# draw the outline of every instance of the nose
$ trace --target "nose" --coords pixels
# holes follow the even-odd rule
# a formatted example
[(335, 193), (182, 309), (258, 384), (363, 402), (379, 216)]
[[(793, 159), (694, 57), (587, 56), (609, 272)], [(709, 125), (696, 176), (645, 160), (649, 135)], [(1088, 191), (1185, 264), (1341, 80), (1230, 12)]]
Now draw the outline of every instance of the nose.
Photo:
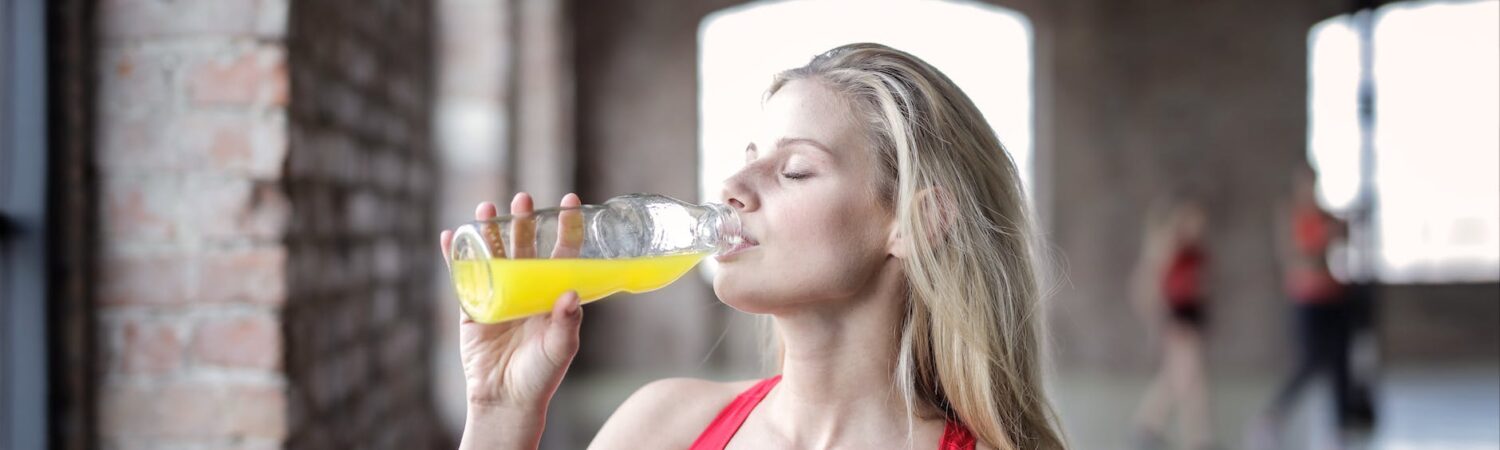
[(723, 202), (741, 213), (753, 211), (758, 208), (758, 198), (753, 190), (745, 178), (745, 172), (741, 171), (725, 180), (722, 187), (721, 196)]

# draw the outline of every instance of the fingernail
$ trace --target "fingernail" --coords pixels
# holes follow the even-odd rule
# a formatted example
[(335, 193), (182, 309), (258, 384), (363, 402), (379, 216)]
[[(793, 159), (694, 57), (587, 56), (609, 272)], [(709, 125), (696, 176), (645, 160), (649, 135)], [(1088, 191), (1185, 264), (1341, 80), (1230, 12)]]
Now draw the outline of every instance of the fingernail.
[(569, 303), (565, 310), (566, 313), (570, 315), (576, 315), (580, 309), (580, 299), (576, 292), (570, 292), (570, 299), (566, 301), (570, 302)]

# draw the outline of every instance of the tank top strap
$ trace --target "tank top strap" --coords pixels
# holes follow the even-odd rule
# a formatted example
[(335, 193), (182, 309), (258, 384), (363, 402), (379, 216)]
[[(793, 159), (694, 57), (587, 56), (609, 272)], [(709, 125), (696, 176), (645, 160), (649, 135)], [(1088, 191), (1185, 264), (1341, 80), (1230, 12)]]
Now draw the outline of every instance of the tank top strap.
[[(782, 376), (779, 375), (762, 380), (733, 399), (714, 419), (691, 445), (689, 450), (721, 450), (725, 448), (754, 409), (780, 380)], [(976, 439), (968, 429), (958, 421), (946, 421), (944, 432), (938, 446), (938, 450), (974, 450), (976, 446)]]
[(938, 446), (938, 450), (974, 450), (976, 447), (976, 439), (966, 427), (957, 421), (949, 420), (946, 423), (944, 432)]
[(782, 377), (778, 375), (759, 382), (738, 396), (718, 414), (691, 446), (690, 450), (723, 450), (753, 410), (779, 381)]

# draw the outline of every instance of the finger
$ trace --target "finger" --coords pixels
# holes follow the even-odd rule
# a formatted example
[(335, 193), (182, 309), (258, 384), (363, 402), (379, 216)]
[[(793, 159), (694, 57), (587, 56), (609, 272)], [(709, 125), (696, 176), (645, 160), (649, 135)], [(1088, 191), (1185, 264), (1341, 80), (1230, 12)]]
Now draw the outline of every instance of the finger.
[(581, 206), (581, 202), (576, 194), (568, 193), (562, 200), (560, 206), (564, 208), (574, 208), (561, 211), (558, 216), (558, 224), (557, 241), (554, 247), (552, 258), (571, 258), (579, 255), (584, 237), (582, 212), (577, 207)]
[(459, 313), (460, 320), (460, 324), (462, 325), (471, 323), (475, 323), (472, 319), (468, 314), (462, 307), (459, 308), (460, 314)]
[(511, 222), (511, 254), (513, 258), (535, 258), (535, 232), (534, 219), (530, 216), (534, 206), (531, 197), (526, 192), (520, 192), (514, 197), (511, 203), (511, 214), (516, 217)]
[(493, 218), (498, 215), (497, 212), (497, 207), (491, 202), (486, 201), (478, 204), (475, 211), (475, 220), (487, 220)]
[(580, 300), (576, 291), (568, 291), (561, 296), (555, 304), (547, 322), (543, 343), (543, 352), (556, 367), (567, 367), (579, 349), (579, 332), (582, 314)]
[(497, 216), (497, 208), (492, 202), (480, 202), (476, 208), (474, 216), (477, 221), (481, 221), (480, 228), (480, 233), (493, 258), (504, 258), (506, 254), (501, 235), (499, 226), (490, 220)]
[(443, 230), (440, 234), (440, 249), (446, 266), (450, 263), (449, 259), (451, 252), (451, 245), (453, 234), (452, 230)]

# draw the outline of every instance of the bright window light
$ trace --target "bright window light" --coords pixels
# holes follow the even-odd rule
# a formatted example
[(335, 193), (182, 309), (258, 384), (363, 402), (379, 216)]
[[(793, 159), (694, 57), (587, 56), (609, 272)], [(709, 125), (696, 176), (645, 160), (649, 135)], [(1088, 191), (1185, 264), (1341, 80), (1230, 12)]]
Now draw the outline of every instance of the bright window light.
[[(1492, 281), (1500, 278), (1500, 136), (1496, 125), (1500, 121), (1500, 39), (1496, 18), (1500, 16), (1500, 1), (1469, 2), (1401, 2), (1380, 8), (1374, 20), (1375, 129), (1375, 238), (1379, 256), (1378, 276), (1386, 282), (1437, 282)], [(1328, 19), (1313, 28), (1309, 37), (1309, 155), (1320, 174), (1319, 198), (1334, 212), (1345, 213), (1354, 203), (1359, 182), (1359, 140), (1357, 102), (1359, 41), (1348, 15)]]
[(798, 2), (762, 2), (721, 10), (704, 19), (700, 31), (700, 196), (707, 200), (719, 199), (722, 181), (744, 165), (743, 152), (757, 122), (761, 98), (776, 73), (806, 64), (813, 56), (843, 44), (867, 41), (884, 44), (916, 55), (944, 72), (975, 102), (1013, 158), (1030, 193), (1032, 141), (1032, 41), (1030, 24), (1024, 16), (1005, 9), (973, 2), (897, 0), (826, 0)]

